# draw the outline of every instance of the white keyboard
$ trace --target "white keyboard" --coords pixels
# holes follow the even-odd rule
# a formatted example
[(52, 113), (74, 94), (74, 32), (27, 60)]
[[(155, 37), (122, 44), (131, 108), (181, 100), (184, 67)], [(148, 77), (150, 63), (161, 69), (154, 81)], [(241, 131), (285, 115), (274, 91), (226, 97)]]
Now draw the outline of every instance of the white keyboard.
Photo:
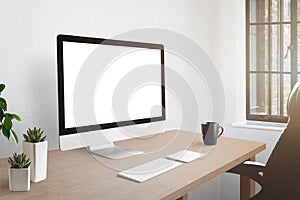
[(178, 162), (171, 160), (169, 160), (164, 158), (160, 158), (150, 162), (134, 167), (125, 171), (121, 172), (118, 173), (118, 176), (132, 180), (140, 183), (148, 180), (154, 177), (164, 173), (179, 166), (183, 164), (183, 163)]

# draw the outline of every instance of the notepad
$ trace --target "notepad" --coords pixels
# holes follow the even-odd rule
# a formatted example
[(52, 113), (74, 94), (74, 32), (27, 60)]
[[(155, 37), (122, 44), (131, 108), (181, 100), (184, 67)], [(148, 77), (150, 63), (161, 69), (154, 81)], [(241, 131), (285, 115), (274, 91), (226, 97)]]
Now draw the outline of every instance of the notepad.
[(198, 152), (196, 152), (187, 150), (183, 150), (169, 155), (166, 157), (169, 159), (178, 161), (186, 163), (190, 162), (197, 159), (202, 158), (206, 155)]

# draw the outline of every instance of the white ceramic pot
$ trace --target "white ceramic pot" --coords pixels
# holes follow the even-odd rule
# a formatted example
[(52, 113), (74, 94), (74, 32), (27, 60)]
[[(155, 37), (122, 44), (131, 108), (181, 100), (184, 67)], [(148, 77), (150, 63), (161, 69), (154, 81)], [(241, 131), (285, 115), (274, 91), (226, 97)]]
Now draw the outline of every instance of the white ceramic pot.
[(31, 162), (30, 180), (33, 182), (38, 182), (46, 179), (47, 175), (47, 155), (48, 143), (47, 141), (36, 143), (31, 143), (23, 141), (23, 152), (30, 158)]
[(30, 189), (30, 167), (26, 168), (9, 168), (9, 190), (12, 191), (29, 191)]

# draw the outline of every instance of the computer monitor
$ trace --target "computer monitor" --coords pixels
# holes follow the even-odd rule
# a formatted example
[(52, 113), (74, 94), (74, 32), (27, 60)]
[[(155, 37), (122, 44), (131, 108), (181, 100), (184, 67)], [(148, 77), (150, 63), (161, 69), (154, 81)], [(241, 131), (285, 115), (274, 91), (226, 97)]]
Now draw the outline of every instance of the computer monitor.
[(138, 151), (120, 149), (113, 144), (114, 141), (145, 135), (144, 133), (125, 133), (120, 131), (120, 127), (137, 126), (140, 124), (152, 123), (165, 120), (165, 102), (164, 47), (162, 44), (126, 41), (87, 37), (64, 35), (57, 35), (57, 42), (58, 84), (58, 103), (60, 147), (61, 150), (66, 150), (84, 147), (89, 147), (90, 152), (106, 157), (115, 159), (142, 153)]

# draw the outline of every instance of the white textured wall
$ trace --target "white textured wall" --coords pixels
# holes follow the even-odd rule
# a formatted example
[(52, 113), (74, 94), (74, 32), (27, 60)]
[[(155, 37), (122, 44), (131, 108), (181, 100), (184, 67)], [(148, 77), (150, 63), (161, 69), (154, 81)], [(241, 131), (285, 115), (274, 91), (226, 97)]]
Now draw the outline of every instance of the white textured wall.
[[(58, 148), (57, 90), (56, 67), (56, 35), (60, 33), (110, 38), (123, 32), (141, 28), (157, 28), (171, 30), (185, 35), (201, 45), (216, 64), (220, 65), (220, 22), (220, 0), (214, 0), (153, 0), (149, 1), (133, 0), (124, 1), (120, 0), (87, 0), (83, 1), (75, 0), (28, 0), (24, 1), (18, 0), (0, 0), (0, 81), (8, 86), (3, 94), (8, 102), (10, 111), (19, 114), (23, 119), (21, 123), (16, 123), (14, 128), (20, 138), (28, 127), (37, 126), (43, 128), (48, 136), (49, 145), (52, 150)], [(191, 193), (191, 199), (215, 200), (220, 198), (220, 177)], [(21, 144), (15, 145), (13, 141), (8, 141), (0, 135), (0, 157), (6, 157), (16, 151), (21, 152)]]
[[(218, 23), (219, 17), (212, 12), (217, 6), (216, 1), (203, 0), (183, 1), (161, 1), (157, 0), (147, 1), (132, 0), (128, 1), (115, 0), (111, 1), (87, 0), (88, 1), (71, 0), (57, 1), (59, 0), (45, 1), (32, 0), (22, 1), (15, 0), (13, 1), (0, 1), (0, 57), (1, 81), (7, 85), (4, 95), (8, 102), (10, 111), (19, 114), (23, 119), (21, 123), (16, 123), (14, 128), (19, 136), (29, 127), (36, 126), (42, 127), (47, 132), (51, 150), (58, 147), (57, 91), (56, 66), (56, 37), (59, 33), (110, 38), (124, 32), (141, 28), (158, 28), (171, 30), (185, 35), (201, 45), (213, 59), (218, 57)], [(7, 141), (0, 135), (0, 157), (8, 156), (14, 151), (21, 151), (21, 146)]]

